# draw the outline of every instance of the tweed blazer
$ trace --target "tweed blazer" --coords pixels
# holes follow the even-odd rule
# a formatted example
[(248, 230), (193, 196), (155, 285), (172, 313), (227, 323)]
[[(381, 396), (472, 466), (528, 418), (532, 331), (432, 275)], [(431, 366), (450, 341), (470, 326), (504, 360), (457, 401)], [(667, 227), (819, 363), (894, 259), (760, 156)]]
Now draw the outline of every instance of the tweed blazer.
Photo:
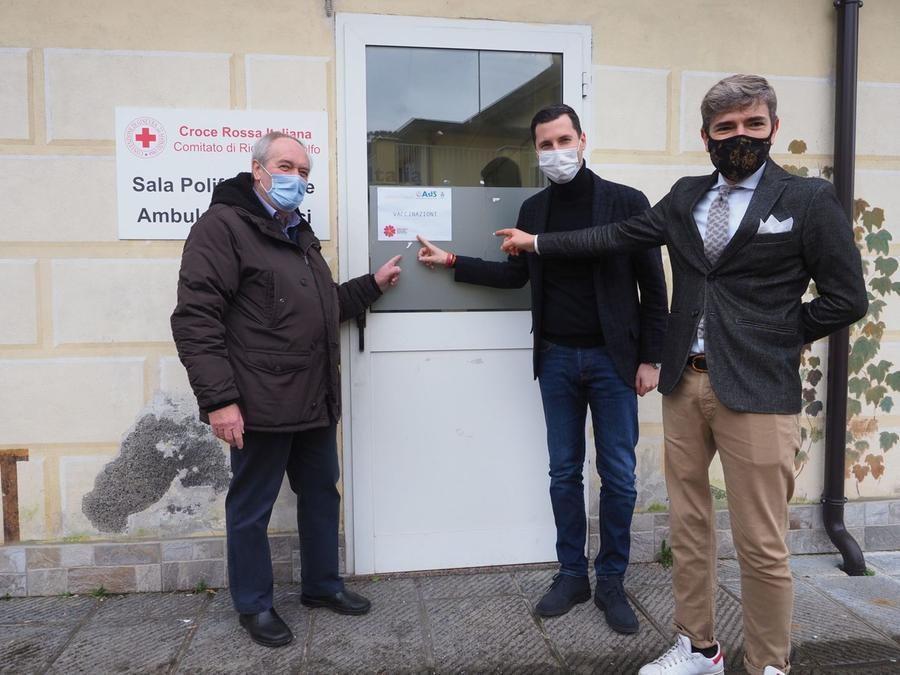
[[(630, 251), (666, 244), (672, 268), (673, 294), (663, 353), (659, 389), (663, 395), (674, 391), (686, 366), (700, 317), (705, 313), (705, 348), (712, 387), (723, 405), (740, 412), (794, 414), (801, 409), (800, 355), (804, 345), (853, 323), (866, 314), (868, 303), (860, 258), (851, 227), (831, 185), (823, 179), (794, 177), (770, 160), (737, 231), (714, 265), (708, 260), (692, 213), (696, 203), (717, 181), (717, 174), (679, 179), (665, 197), (647, 212), (618, 223), (581, 230), (538, 235), (538, 248), (542, 257), (591, 257), (614, 251)], [(815, 283), (817, 296), (804, 303), (804, 299), (811, 278)]]
[[(613, 255), (593, 262), (591, 266), (597, 303), (597, 309), (607, 349), (621, 378), (630, 386), (634, 386), (636, 372), (640, 363), (658, 363), (661, 359), (667, 312), (667, 294), (660, 249), (634, 251), (631, 255)], [(533, 372), (537, 376), (543, 327), (543, 263), (538, 255), (526, 254), (499, 262), (458, 255), (455, 270), (455, 281), (504, 288), (520, 288), (530, 281), (533, 340)], [(593, 224), (606, 224), (622, 220), (643, 212), (650, 206), (644, 194), (630, 187), (605, 180), (590, 172), (594, 185), (591, 215)], [(546, 231), (550, 205), (550, 186), (525, 200), (520, 209), (517, 227), (532, 234)]]

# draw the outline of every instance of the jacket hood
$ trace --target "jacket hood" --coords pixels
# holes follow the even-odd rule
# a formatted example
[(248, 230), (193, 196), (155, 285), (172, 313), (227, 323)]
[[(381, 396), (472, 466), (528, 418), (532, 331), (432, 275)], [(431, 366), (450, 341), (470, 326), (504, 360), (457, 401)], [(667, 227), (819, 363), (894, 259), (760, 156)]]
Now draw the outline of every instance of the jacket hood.
[(222, 204), (243, 209), (253, 215), (266, 220), (271, 220), (271, 217), (262, 204), (254, 191), (252, 175), (248, 172), (242, 172), (236, 176), (219, 183), (214, 188), (210, 205)]

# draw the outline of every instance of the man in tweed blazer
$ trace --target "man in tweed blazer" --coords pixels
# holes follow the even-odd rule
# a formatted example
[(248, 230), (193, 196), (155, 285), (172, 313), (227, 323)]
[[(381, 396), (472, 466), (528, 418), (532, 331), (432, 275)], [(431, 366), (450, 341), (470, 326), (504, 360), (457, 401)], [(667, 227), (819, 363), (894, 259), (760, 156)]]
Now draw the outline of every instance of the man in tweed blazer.
[[(715, 521), (709, 489), (708, 467), (717, 449), (723, 466), (734, 542), (740, 564), (745, 645), (744, 665), (750, 675), (788, 673), (793, 592), (785, 537), (794, 482), (793, 459), (799, 448), (798, 414), (801, 407), (800, 354), (804, 345), (855, 322), (867, 312), (867, 294), (852, 230), (830, 184), (822, 179), (793, 177), (767, 157), (778, 127), (775, 92), (762, 76), (736, 75), (720, 81), (708, 92), (701, 106), (702, 136), (717, 171), (710, 175), (681, 178), (654, 208), (616, 224), (576, 231), (532, 235), (516, 230), (500, 230), (507, 252), (536, 251), (542, 258), (581, 257), (667, 245), (673, 273), (673, 294), (659, 385), (663, 398), (666, 479), (669, 496), (677, 641), (669, 651), (640, 670), (641, 675), (699, 675), (723, 673), (724, 660), (714, 632), (716, 552)], [(818, 295), (808, 303), (802, 300), (812, 278)]]

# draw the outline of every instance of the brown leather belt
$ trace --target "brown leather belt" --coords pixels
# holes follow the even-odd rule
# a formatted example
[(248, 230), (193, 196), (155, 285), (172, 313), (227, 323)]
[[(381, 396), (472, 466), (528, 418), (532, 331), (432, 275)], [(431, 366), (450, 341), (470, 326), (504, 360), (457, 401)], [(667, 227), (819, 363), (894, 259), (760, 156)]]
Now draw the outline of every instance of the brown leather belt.
[(704, 373), (708, 373), (708, 367), (705, 354), (694, 354), (689, 357), (688, 363), (695, 372)]

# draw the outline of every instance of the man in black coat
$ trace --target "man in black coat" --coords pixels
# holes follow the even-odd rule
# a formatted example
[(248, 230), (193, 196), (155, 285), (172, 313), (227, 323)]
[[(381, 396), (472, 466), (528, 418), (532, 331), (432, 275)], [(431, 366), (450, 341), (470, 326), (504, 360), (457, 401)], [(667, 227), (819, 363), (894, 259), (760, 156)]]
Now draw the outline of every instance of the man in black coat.
[[(509, 229), (499, 231), (506, 251), (536, 251), (545, 259), (577, 258), (667, 245), (672, 265), (674, 289), (659, 387), (663, 397), (666, 478), (670, 504), (676, 644), (658, 659), (642, 668), (639, 675), (701, 675), (723, 673), (724, 659), (714, 633), (716, 558), (715, 521), (709, 489), (708, 467), (717, 449), (723, 466), (733, 536), (741, 571), (746, 671), (751, 675), (775, 675), (788, 671), (793, 593), (786, 537), (789, 501), (794, 487), (794, 457), (799, 448), (800, 355), (804, 345), (857, 321), (867, 312), (867, 294), (851, 227), (827, 180), (792, 176), (766, 157), (778, 129), (775, 92), (763, 77), (737, 74), (716, 83), (703, 99), (701, 134), (716, 170), (711, 175), (681, 178), (652, 210), (619, 223), (573, 232), (534, 235)], [(802, 302), (811, 278), (815, 282), (817, 297)]]
[(170, 320), (174, 339), (204, 419), (217, 437), (230, 444), (232, 476), (226, 500), (229, 587), (240, 622), (254, 641), (273, 648), (289, 643), (294, 636), (273, 608), (273, 574), (267, 534), (269, 519), (285, 475), (298, 496), (297, 515), (301, 544), (302, 604), (348, 614), (365, 614), (371, 605), (367, 599), (345, 588), (338, 571), (339, 473), (335, 427), (340, 415), (339, 322), (361, 313), (399, 279), (398, 255), (373, 273), (336, 285), (311, 227), (297, 209), (306, 191), (311, 162), (303, 143), (281, 132), (271, 132), (255, 143), (250, 171), (216, 185), (210, 208), (192, 228), (184, 247), (178, 286), (178, 303)]
[[(591, 599), (588, 565), (584, 552), (586, 532), (582, 468), (585, 454), (585, 415), (591, 410), (601, 488), (599, 497), (601, 546), (594, 564), (597, 581), (594, 599), (614, 631), (634, 634), (640, 626), (622, 588), (629, 557), (631, 521), (635, 503), (635, 447), (638, 437), (636, 393), (642, 395), (656, 387), (667, 309), (666, 289), (659, 250), (612, 256), (602, 261), (547, 262), (536, 256), (511, 257), (502, 263), (451, 254), (422, 239), (418, 259), (428, 265), (453, 267), (456, 281), (502, 288), (519, 288), (531, 281), (534, 346), (533, 370), (539, 381), (546, 422), (550, 469), (550, 493), (557, 533), (556, 549), (561, 571), (536, 607), (536, 613), (544, 617), (564, 614), (575, 604)], [(642, 212), (650, 205), (640, 191), (603, 180), (588, 169), (582, 159), (587, 140), (574, 109), (565, 105), (552, 105), (536, 113), (530, 127), (541, 168), (552, 184), (523, 202), (517, 226), (532, 233), (584, 228), (591, 223), (613, 222)]]

